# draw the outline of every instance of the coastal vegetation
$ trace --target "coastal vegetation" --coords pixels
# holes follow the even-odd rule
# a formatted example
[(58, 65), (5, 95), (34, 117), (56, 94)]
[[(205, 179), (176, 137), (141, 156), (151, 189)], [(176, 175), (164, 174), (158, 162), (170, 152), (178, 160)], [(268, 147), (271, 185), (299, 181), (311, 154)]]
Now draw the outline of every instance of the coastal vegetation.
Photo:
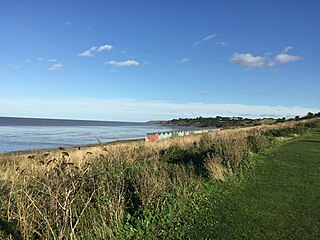
[[(242, 191), (243, 185), (260, 164), (256, 155), (261, 154), (285, 141), (307, 133), (320, 126), (320, 118), (313, 118), (268, 125), (224, 130), (207, 134), (173, 138), (155, 142), (145, 142), (141, 141), (104, 145), (88, 148), (60, 149), (48, 151), (39, 151), (23, 154), (0, 154), (0, 238), (7, 239), (177, 239), (206, 239), (215, 231), (217, 238), (223, 238), (223, 231), (230, 231), (232, 236), (242, 237), (237, 235), (244, 226), (239, 224), (240, 228), (232, 228), (231, 220), (236, 216), (236, 212), (245, 209), (250, 216), (250, 211), (240, 202), (253, 193), (253, 187)], [(299, 162), (298, 154), (308, 154), (307, 150), (299, 152), (295, 145), (286, 145), (285, 152), (275, 153), (285, 158), (292, 149), (296, 149), (294, 161)], [(278, 167), (291, 167), (275, 161), (269, 163), (268, 171), (272, 172)], [(304, 140), (316, 143), (319, 139), (306, 138)], [(317, 164), (315, 155), (309, 165)], [(262, 191), (267, 185), (261, 185), (258, 191)], [(258, 214), (249, 219), (255, 222)], [(265, 181), (261, 175), (257, 180)], [(236, 218), (240, 223), (242, 218)], [(280, 195), (280, 190), (275, 193)], [(262, 162), (268, 162), (267, 158)], [(268, 203), (262, 202), (263, 206)]]
[(320, 117), (320, 113), (313, 113), (309, 112), (306, 116), (301, 117), (297, 116), (295, 118), (291, 118), (287, 119), (283, 117), (284, 118), (263, 118), (253, 119), (241, 117), (224, 117), (220, 116), (212, 117), (207, 117), (187, 118), (183, 118), (168, 120), (150, 121), (149, 123), (163, 124), (168, 125), (188, 126), (199, 127), (203, 127), (226, 128), (241, 127), (250, 126), (267, 125), (289, 121), (295, 121)]

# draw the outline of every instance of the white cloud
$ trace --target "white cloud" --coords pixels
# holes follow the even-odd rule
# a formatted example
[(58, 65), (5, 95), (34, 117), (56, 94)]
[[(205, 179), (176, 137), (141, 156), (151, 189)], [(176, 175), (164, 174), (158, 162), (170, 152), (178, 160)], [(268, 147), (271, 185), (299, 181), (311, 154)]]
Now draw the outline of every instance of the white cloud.
[(13, 69), (18, 69), (21, 67), (19, 65), (9, 64), (7, 64), (7, 67)]
[(61, 69), (63, 66), (63, 64), (59, 63), (55, 64), (54, 64), (47, 70), (51, 71)]
[(290, 55), (286, 53), (280, 53), (282, 54), (278, 54), (275, 58), (276, 62), (280, 64), (282, 64), (290, 62), (294, 62), (302, 59), (302, 57), (298, 56)]
[(265, 56), (253, 56), (252, 54), (248, 53), (243, 54), (235, 53), (232, 56), (229, 60), (233, 63), (241, 66), (248, 69), (269, 68), (276, 66), (280, 64), (284, 64), (290, 62), (294, 62), (303, 59), (303, 57), (295, 55), (291, 55), (287, 52), (294, 48), (290, 46), (288, 46), (281, 51), (281, 53), (273, 57), (273, 56), (272, 52), (268, 52), (263, 55)]
[(43, 61), (52, 62), (57, 62), (57, 59), (53, 58), (49, 59), (45, 59), (45, 58), (40, 57), (36, 59), (39, 61)]
[(33, 62), (29, 59), (27, 59), (26, 58), (25, 63), (31, 63)]
[(85, 51), (79, 54), (79, 56), (88, 57), (92, 57), (93, 56), (92, 53), (94, 51), (88, 50)]
[(290, 49), (291, 50), (294, 48), (291, 46), (287, 46), (287, 47), (283, 49), (281, 53), (288, 53)]
[(267, 61), (264, 57), (258, 56), (254, 56), (249, 53), (244, 54), (234, 53), (230, 60), (233, 63), (238, 64), (243, 67), (251, 69), (261, 68), (267, 66)]
[(48, 62), (56, 62), (58, 60), (56, 59), (47, 59)]
[(97, 47), (92, 47), (88, 50), (85, 50), (85, 51), (79, 54), (79, 56), (88, 57), (93, 57), (94, 56), (93, 53), (94, 52), (96, 51)]
[(106, 61), (105, 64), (107, 64), (117, 67), (125, 67), (134, 66), (138, 66), (140, 63), (134, 60), (130, 60), (122, 61), (121, 62), (110, 60), (112, 61)]
[(69, 26), (71, 26), (71, 22), (64, 22), (64, 25)]
[(213, 38), (217, 36), (217, 34), (214, 34), (207, 36), (202, 39), (203, 43), (204, 42)]
[(209, 35), (198, 41), (194, 43), (194, 45), (198, 45), (207, 41), (217, 36), (217, 34), (212, 34), (210, 35)]
[(274, 59), (278, 64), (282, 64), (290, 62), (294, 62), (303, 59), (301, 56), (293, 55), (288, 54), (289, 51), (293, 49), (295, 49), (291, 46), (286, 46), (281, 52), (281, 53), (275, 56)]
[(101, 46), (97, 49), (98, 52), (105, 51), (110, 51), (113, 47), (110, 45), (106, 44)]
[(98, 47), (94, 47), (96, 46), (90, 48), (89, 50), (85, 50), (85, 51), (77, 55), (84, 57), (91, 57), (95, 56), (93, 54), (94, 52), (109, 51), (113, 49), (114, 48), (110, 45), (107, 44), (103, 45), (102, 45)]
[(218, 45), (223, 46), (227, 45), (225, 44), (227, 43), (223, 41), (219, 41), (215, 43)]
[[(201, 116), (206, 117), (219, 115), (226, 116), (261, 117), (293, 117), (297, 115), (302, 116), (309, 112), (320, 112), (320, 109), (315, 108), (260, 105), (226, 104), (204, 103), (176, 103), (164, 101), (146, 101), (130, 99), (12, 99), (0, 98), (0, 103), (1, 115), (6, 116), (45, 117), (58, 118), (89, 119), (137, 121), (145, 121), (155, 119), (169, 119), (183, 117), (190, 117)], [(129, 113), (127, 109), (131, 110)]]
[(189, 62), (190, 59), (188, 58), (183, 58), (181, 59), (173, 62), (176, 63), (180, 64), (184, 64), (188, 62)]

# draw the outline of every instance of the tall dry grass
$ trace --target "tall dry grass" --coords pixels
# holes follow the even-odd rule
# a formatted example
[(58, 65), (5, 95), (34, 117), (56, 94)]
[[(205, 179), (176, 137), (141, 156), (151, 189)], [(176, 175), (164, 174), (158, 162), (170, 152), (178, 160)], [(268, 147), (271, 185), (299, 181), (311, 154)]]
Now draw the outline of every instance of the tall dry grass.
[(0, 238), (13, 239), (116, 239), (118, 231), (122, 226), (125, 219), (132, 217), (138, 217), (144, 209), (160, 209), (164, 203), (163, 196), (169, 193), (178, 197), (190, 191), (190, 185), (196, 188), (201, 183), (200, 179), (209, 179), (224, 180), (227, 176), (240, 174), (250, 156), (263, 150), (272, 145), (277, 137), (289, 136), (306, 131), (313, 124), (319, 125), (319, 119), (308, 120), (271, 125), (225, 130), (203, 135), (169, 139), (157, 142), (134, 142), (103, 145), (88, 148), (60, 150), (41, 151), (25, 154), (4, 154), (0, 156)]

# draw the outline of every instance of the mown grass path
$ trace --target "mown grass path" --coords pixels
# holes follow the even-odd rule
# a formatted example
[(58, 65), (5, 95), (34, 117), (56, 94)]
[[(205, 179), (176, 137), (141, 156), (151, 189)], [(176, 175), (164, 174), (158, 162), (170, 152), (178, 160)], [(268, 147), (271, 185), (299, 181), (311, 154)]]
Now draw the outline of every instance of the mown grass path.
[(320, 130), (319, 128), (306, 135), (290, 141), (258, 157), (255, 169), (251, 171), (252, 175), (242, 183), (229, 181), (218, 186), (208, 187), (208, 194), (199, 201), (196, 216), (192, 214), (185, 220), (188, 222), (185, 234), (185, 239), (320, 239)]

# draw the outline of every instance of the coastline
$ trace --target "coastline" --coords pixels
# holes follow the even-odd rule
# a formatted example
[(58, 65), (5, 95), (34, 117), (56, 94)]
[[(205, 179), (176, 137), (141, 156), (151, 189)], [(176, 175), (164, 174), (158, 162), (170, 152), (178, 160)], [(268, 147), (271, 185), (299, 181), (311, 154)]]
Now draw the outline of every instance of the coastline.
[[(85, 149), (87, 150), (101, 146), (109, 146), (127, 143), (140, 142), (144, 142), (146, 138), (137, 138), (133, 139), (130, 139), (116, 140), (104, 143), (86, 144), (82, 145), (78, 145), (70, 147), (64, 147), (62, 148), (66, 150), (64, 151), (69, 151), (78, 150), (79, 148), (83, 150)], [(0, 152), (0, 158), (3, 157), (8, 156), (27, 155), (40, 153), (49, 152), (58, 152), (62, 150), (58, 149), (62, 146), (56, 146), (58, 147), (50, 148), (33, 149), (29, 150), (21, 150), (6, 152)]]
[[(112, 141), (103, 143), (87, 144), (81, 145), (77, 145), (70, 147), (65, 147), (59, 146), (52, 148), (31, 149), (29, 150), (21, 150), (5, 152), (0, 152), (0, 157), (4, 156), (17, 155), (25, 155), (38, 153), (49, 152), (59, 151), (61, 147), (66, 151), (73, 150), (86, 149), (95, 148), (100, 146), (100, 147), (120, 144), (138, 142), (143, 142), (147, 140), (150, 141), (150, 139), (148, 138), (133, 138), (131, 139), (114, 140)], [(178, 131), (174, 131), (156, 132), (148, 133), (147, 132), (146, 137), (151, 136), (154, 134), (166, 134), (169, 132), (185, 132), (202, 131), (200, 130), (180, 130)], [(193, 135), (195, 134), (186, 134), (184, 135), (178, 135), (174, 137), (188, 137)], [(220, 131), (222, 129), (214, 129), (216, 130), (207, 131), (210, 132)], [(203, 134), (207, 132), (202, 132), (200, 133), (196, 133), (199, 134)], [(159, 138), (159, 140), (163, 140), (165, 138)], [(173, 136), (169, 136), (168, 138), (173, 138)]]
[[(99, 146), (100, 140), (94, 140), (98, 137), (103, 143), (103, 145), (112, 144), (121, 142), (136, 141), (144, 139), (147, 133), (172, 131), (176, 129), (178, 130), (193, 129), (192, 127), (145, 123), (146, 122), (122, 122), (83, 120), (61, 119), (20, 118), (8, 117), (0, 117), (0, 137), (3, 141), (0, 142), (0, 156), (6, 155), (31, 154), (37, 152), (51, 151), (57, 148), (62, 147), (66, 149), (90, 147)], [(132, 128), (134, 131), (130, 132)]]

